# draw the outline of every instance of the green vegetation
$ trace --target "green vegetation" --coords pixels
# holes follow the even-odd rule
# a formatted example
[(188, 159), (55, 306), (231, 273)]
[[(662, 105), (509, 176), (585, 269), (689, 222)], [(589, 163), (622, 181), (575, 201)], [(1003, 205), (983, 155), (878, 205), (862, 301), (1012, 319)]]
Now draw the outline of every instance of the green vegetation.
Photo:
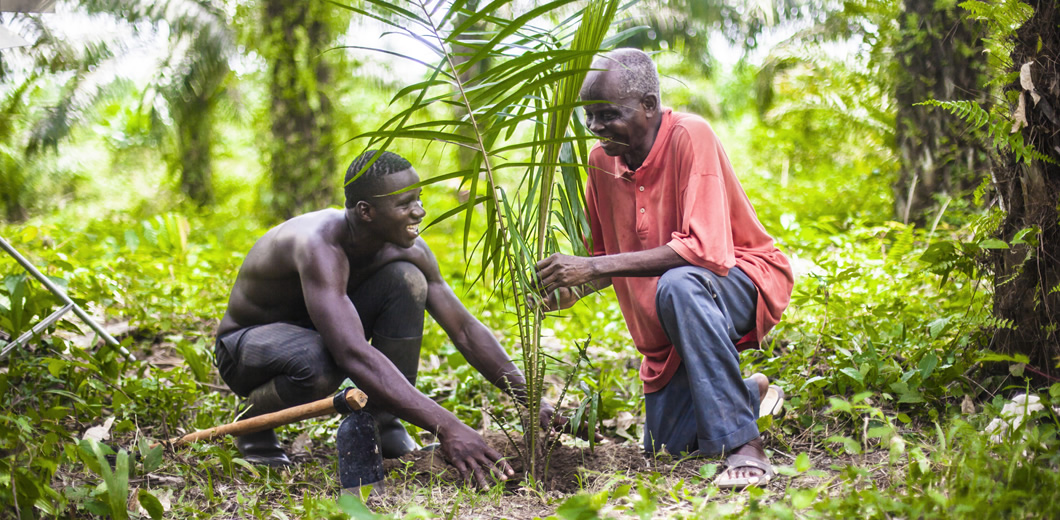
[[(547, 460), (538, 460), (539, 422), (548, 355), (541, 348), (541, 332), (545, 316), (540, 307), (526, 305), (541, 299), (533, 273), (535, 262), (562, 247), (585, 256), (586, 219), (582, 205), (583, 179), (591, 136), (578, 124), (571, 125), (579, 90), (595, 53), (608, 47), (603, 40), (618, 9), (617, 0), (592, 2), (577, 16), (571, 16), (548, 33), (528, 24), (542, 14), (564, 7), (565, 1), (531, 11), (507, 23), (487, 7), (465, 19), (454, 20), (457, 26), (448, 37), (441, 32), (454, 8), (437, 21), (424, 3), (416, 13), (389, 4), (394, 29), (430, 35), (429, 46), (439, 62), (428, 81), (405, 88), (399, 93), (411, 99), (410, 106), (386, 122), (381, 130), (368, 134), (373, 144), (387, 145), (397, 139), (452, 143), (465, 148), (459, 170), (441, 172), (427, 183), (456, 178), (468, 191), (467, 202), (449, 210), (434, 223), (456, 214), (464, 216), (463, 248), (466, 255), (477, 256), (482, 266), (479, 276), (504, 281), (498, 291), (517, 320), (518, 344), (522, 346), (523, 371), (527, 379), (527, 403), (522, 404), (521, 422), (525, 427), (525, 448), (520, 454), (531, 478), (540, 479), (546, 474)], [(412, 117), (448, 103), (465, 117), (410, 123)], [(485, 211), (488, 220), (481, 241), (470, 247), (476, 210)], [(486, 34), (475, 24), (491, 17), (496, 28)], [(518, 126), (529, 123), (533, 126), (531, 138), (524, 138)], [(463, 33), (474, 31), (479, 41), (473, 42), (460, 38)], [(469, 57), (450, 51), (458, 45)], [(590, 428), (595, 433), (595, 413), (591, 417)], [(559, 224), (552, 224), (554, 213)]]
[[(672, 49), (660, 55), (664, 105), (703, 113), (717, 130), (764, 225), (796, 265), (797, 279), (791, 306), (762, 349), (744, 353), (745, 372), (762, 371), (788, 392), (787, 414), (760, 422), (781, 477), (766, 488), (730, 495), (709, 485), (720, 461), (697, 460), (599, 464), (596, 457), (637, 451), (643, 411), (636, 356), (610, 289), (544, 321), (518, 304), (526, 290), (525, 267), (545, 251), (578, 247), (577, 170), (586, 142), (561, 149), (567, 121), (557, 108), (574, 108), (571, 86), (553, 82), (592, 49), (653, 31), (615, 31), (663, 19), (639, 8), (689, 9), (683, 2), (651, 2), (615, 13), (616, 29), (570, 46), (586, 3), (571, 0), (527, 20), (519, 56), (513, 40), (500, 39), (477, 81), (461, 77), (476, 61), (448, 62), (434, 77), (472, 87), (463, 101), (429, 83), (410, 86), (374, 66), (379, 56), (353, 47), (330, 63), (344, 75), (316, 82), (304, 31), (266, 40), (263, 1), (226, 10), (220, 1), (207, 14), (229, 13), (240, 47), (263, 49), (224, 75), (225, 97), (206, 100), (215, 115), (165, 113), (140, 103), (150, 86), (120, 80), (70, 120), (69, 132), (36, 150), (33, 123), (65, 101), (70, 73), (60, 75), (53, 46), (2, 51), (0, 139), (0, 233), (109, 328), (138, 359), (130, 361), (66, 319), (0, 363), (0, 518), (374, 518), (485, 517), (638, 518), (1052, 518), (1060, 515), (1060, 393), (1055, 358), (1058, 281), (1049, 276), (1056, 221), (1013, 220), (1017, 189), (996, 185), (991, 172), (1042, 171), (1040, 190), (1055, 211), (1055, 153), (1040, 132), (1053, 123), (1037, 112), (1019, 68), (1037, 53), (1052, 57), (1058, 35), (1041, 31), (1056, 11), (1012, 2), (936, 2), (938, 9), (976, 24), (991, 59), (977, 95), (918, 100), (919, 117), (953, 117), (991, 162), (977, 170), (973, 191), (936, 193), (922, 218), (903, 223), (892, 190), (903, 170), (893, 56), (909, 25), (896, 23), (903, 2), (863, 1), (822, 7), (773, 1), (773, 16), (739, 2), (707, 2), (717, 13), (690, 13), (684, 38), (659, 30), (649, 47)], [(301, 199), (266, 164), (279, 164), (272, 77), (283, 69), (337, 107), (319, 142), (343, 143), (366, 131), (379, 131), (333, 149), (338, 170), (374, 138), (400, 137), (387, 146), (410, 159), (427, 183), (423, 202), (435, 224), (423, 232), (449, 282), (474, 314), (495, 331), (549, 400), (599, 425), (605, 444), (564, 441), (589, 470), (557, 489), (539, 476), (521, 485), (478, 492), (407, 464), (390, 467), (391, 495), (366, 500), (338, 494), (333, 416), (280, 429), (298, 464), (287, 472), (266, 471), (243, 462), (229, 440), (175, 448), (152, 443), (232, 420), (238, 403), (212, 368), (213, 335), (243, 255), (279, 217), (273, 212), (282, 197)], [(437, 325), (428, 323), (418, 388), (472, 426), (523, 432), (515, 410), (534, 416), (477, 376)], [(0, 255), (0, 344), (18, 336), (62, 304), (6, 255)], [(690, 28), (758, 39), (778, 20), (802, 28), (759, 60), (749, 54), (733, 66), (706, 60)], [(210, 126), (209, 198), (190, 192), (176, 142), (185, 119)], [(366, 21), (370, 15), (403, 23), (379, 2), (314, 2), (312, 15), (335, 30), (352, 18), (360, 31), (383, 31)], [(522, 13), (516, 2), (491, 5), (497, 15), (472, 17), (479, 4), (468, 1), (468, 11), (450, 15), (480, 37), (466, 48), (489, 47), (479, 22), (499, 31)], [(1037, 320), (1028, 325), (995, 312), (1009, 286), (1022, 287)], [(517, 94), (525, 115), (554, 125), (504, 125), (520, 115), (500, 110), (499, 101)], [(998, 341), (1034, 326), (1036, 342), (1028, 352), (1000, 348)], [(1041, 399), (1018, 424), (1004, 408), (1017, 393)], [(445, 143), (408, 140), (413, 129), (478, 148), (471, 158)], [(264, 64), (287, 45), (300, 45), (296, 64)], [(548, 212), (550, 176), (557, 164), (566, 183)], [(1036, 65), (1027, 81), (1043, 86), (1056, 79), (1056, 69)], [(334, 171), (327, 186), (313, 186), (312, 197), (338, 193), (342, 171)], [(856, 59), (836, 56), (831, 41), (863, 50)], [(176, 8), (141, 14), (144, 24), (183, 12)], [(1024, 124), (1013, 130), (1012, 109), (1024, 97)], [(1036, 23), (1037, 41), (1017, 37), (1027, 23)], [(1031, 286), (1008, 283), (1030, 273), (1044, 273)], [(988, 425), (1006, 417), (1011, 425), (1001, 434)], [(471, 114), (484, 126), (462, 134)], [(1058, 100), (1041, 87), (1033, 92), (1050, 104)], [(1017, 61), (998, 55), (1024, 48)], [(393, 125), (407, 108), (405, 127)], [(470, 175), (485, 167), (494, 177)]]

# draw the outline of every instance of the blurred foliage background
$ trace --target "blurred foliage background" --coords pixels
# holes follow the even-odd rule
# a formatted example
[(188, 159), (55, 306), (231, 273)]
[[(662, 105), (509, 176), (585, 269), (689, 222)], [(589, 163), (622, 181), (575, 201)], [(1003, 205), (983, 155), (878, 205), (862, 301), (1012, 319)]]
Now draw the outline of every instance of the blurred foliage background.
[[(1056, 510), (1057, 417), (1045, 406), (1033, 434), (992, 457), (950, 453), (952, 442), (987, 452), (980, 431), (1014, 392), (1038, 390), (1046, 403), (1060, 404), (1057, 364), (1056, 156), (1048, 138), (1056, 118), (1016, 111), (1033, 92), (1054, 102), (1055, 69), (1038, 64), (1021, 84), (1021, 65), (1057, 52), (1054, 8), (1019, 3), (894, 0), (642, 0), (621, 11), (615, 32), (635, 28), (622, 44), (653, 52), (662, 78), (663, 105), (705, 116), (718, 134), (763, 224), (793, 261), (797, 277), (792, 306), (762, 349), (744, 354), (747, 370), (761, 370), (787, 389), (792, 410), (779, 424), (765, 426), (780, 450), (862, 454), (871, 448), (887, 450), (904, 477), (893, 480), (909, 496), (898, 504), (854, 469), (843, 475), (849, 494), (784, 496), (777, 517), (814, 507), (825, 516), (885, 511), (901, 516), (944, 517), (961, 499), (998, 512)], [(71, 323), (13, 352), (0, 374), (3, 408), (0, 412), (0, 499), (19, 517), (121, 513), (114, 495), (130, 492), (102, 470), (80, 435), (104, 417), (114, 417), (113, 435), (128, 443), (228, 421), (236, 405), (212, 369), (213, 332), (244, 254), (269, 227), (302, 212), (340, 205), (344, 168), (367, 144), (356, 136), (380, 127), (400, 109), (391, 99), (403, 88), (424, 78), (425, 69), (366, 46), (417, 56), (417, 41), (386, 34), (378, 21), (318, 0), (84, 0), (56, 3), (52, 13), (0, 13), (0, 24), (29, 43), (0, 50), (0, 234), (108, 325), (127, 324), (119, 338), (141, 361), (125, 363), (112, 348), (86, 349)], [(638, 439), (643, 396), (635, 373), (639, 362), (611, 291), (604, 291), (549, 322), (544, 346), (560, 363), (555, 383), (578, 358), (586, 358), (571, 388), (573, 404), (596, 394), (603, 431), (616, 438)], [(438, 326), (428, 325), (420, 388), (473, 426), (488, 426), (502, 396), (474, 374)], [(463, 215), (434, 224), (423, 233), (456, 292), (516, 355), (514, 319), (494, 297), (489, 279), (476, 284), (459, 239)], [(0, 255), (0, 342), (7, 343), (60, 304), (8, 257)], [(397, 141), (389, 148), (409, 158), (422, 177), (455, 170), (462, 159), (456, 146)], [(199, 447), (200, 461), (166, 462), (192, 484), (235, 474), (230, 446)], [(979, 478), (1024, 455), (1036, 461), (1002, 478), (1027, 493), (1004, 501), (966, 475), (933, 473), (927, 468), (963, 465)], [(443, 181), (423, 193), (429, 220), (462, 202), (461, 185)], [(581, 5), (575, 3), (541, 17), (540, 24), (557, 24)], [(189, 511), (220, 500), (212, 495), (181, 502)], [(537, 3), (511, 0), (502, 8), (521, 14)], [(1019, 217), (1020, 208), (1052, 206), (1053, 213)], [(334, 424), (321, 421), (309, 433), (325, 440)], [(998, 295), (1008, 287), (1023, 295), (1021, 307)], [(342, 4), (370, 10), (372, 1), (339, 0)], [(97, 473), (62, 472), (83, 462)], [(139, 502), (155, 518), (150, 490)]]

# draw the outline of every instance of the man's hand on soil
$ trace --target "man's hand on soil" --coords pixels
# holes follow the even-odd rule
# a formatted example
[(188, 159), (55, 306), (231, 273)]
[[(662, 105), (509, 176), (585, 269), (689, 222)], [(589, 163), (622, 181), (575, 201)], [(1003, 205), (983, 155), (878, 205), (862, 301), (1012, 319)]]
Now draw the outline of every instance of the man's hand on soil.
[(489, 474), (502, 482), (514, 475), (514, 471), (507, 462), (502, 459), (502, 455), (487, 445), (480, 435), (462, 423), (459, 426), (441, 436), (441, 443), (440, 447), (442, 454), (458, 471), (462, 479), (469, 480), (481, 489), (486, 489), (490, 487)]
[(545, 431), (560, 431), (559, 427), (566, 421), (566, 419), (556, 414), (554, 407), (549, 403), (543, 400), (542, 400), (540, 405), (539, 420), (540, 428)]

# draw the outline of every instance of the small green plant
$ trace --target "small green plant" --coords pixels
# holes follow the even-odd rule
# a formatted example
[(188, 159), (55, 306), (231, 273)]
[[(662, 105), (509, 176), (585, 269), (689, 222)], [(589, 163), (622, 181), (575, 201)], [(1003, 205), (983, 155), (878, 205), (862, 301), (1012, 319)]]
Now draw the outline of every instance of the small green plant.
[[(491, 273), (516, 319), (527, 385), (523, 403), (528, 475), (540, 481), (543, 468), (534, 456), (539, 441), (539, 416), (547, 358), (541, 347), (542, 309), (525, 305), (529, 301), (539, 301), (541, 296), (533, 275), (535, 262), (560, 248), (560, 237), (565, 237), (568, 247), (584, 253), (585, 219), (582, 209), (580, 166), (586, 160), (588, 135), (572, 119), (582, 81), (595, 54), (606, 45), (604, 38), (619, 6), (617, 0), (593, 1), (549, 30), (538, 29), (532, 22), (540, 16), (561, 16), (569, 1), (547, 4), (507, 18), (496, 3), (476, 9), (472, 3), (457, 0), (432, 6), (425, 2), (412, 2), (410, 6), (370, 1), (384, 16), (350, 5), (347, 9), (375, 18), (424, 43), (437, 57), (437, 64), (428, 68), (430, 79), (401, 90), (392, 101), (407, 100), (408, 106), (375, 131), (361, 135), (384, 148), (396, 139), (439, 141), (461, 147), (469, 153), (459, 170), (424, 180), (429, 183), (455, 178), (470, 192), (466, 202), (444, 212), (435, 221), (462, 214), (465, 219), (463, 241), (465, 253), (470, 252), (470, 227), (479, 206), (484, 210), (489, 225), (477, 247), (482, 277)], [(450, 118), (417, 120), (416, 116), (438, 105), (451, 107), (456, 115)], [(509, 184), (502, 178), (515, 170), (525, 172)]]

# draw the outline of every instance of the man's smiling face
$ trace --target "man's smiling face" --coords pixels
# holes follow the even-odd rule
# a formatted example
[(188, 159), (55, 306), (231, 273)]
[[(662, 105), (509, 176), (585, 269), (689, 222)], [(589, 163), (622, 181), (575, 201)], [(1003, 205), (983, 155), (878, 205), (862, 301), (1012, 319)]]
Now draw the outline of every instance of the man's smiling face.
[[(658, 110), (658, 99), (653, 95), (640, 95), (636, 93), (629, 93), (621, 81), (621, 74), (608, 70), (590, 72), (587, 76), (581, 92), (582, 101), (602, 101), (584, 106), (586, 127), (595, 135), (599, 137), (603, 150), (610, 156), (622, 156), (630, 167), (639, 166), (650, 151), (654, 138), (650, 122)], [(600, 67), (599, 63), (593, 67)]]
[(375, 222), (383, 239), (404, 248), (412, 247), (419, 235), (419, 226), (426, 214), (420, 199), (421, 187), (405, 191), (402, 190), (419, 182), (419, 177), (413, 169), (409, 168), (383, 177), (378, 196), (374, 197), (371, 203), (375, 210)]

